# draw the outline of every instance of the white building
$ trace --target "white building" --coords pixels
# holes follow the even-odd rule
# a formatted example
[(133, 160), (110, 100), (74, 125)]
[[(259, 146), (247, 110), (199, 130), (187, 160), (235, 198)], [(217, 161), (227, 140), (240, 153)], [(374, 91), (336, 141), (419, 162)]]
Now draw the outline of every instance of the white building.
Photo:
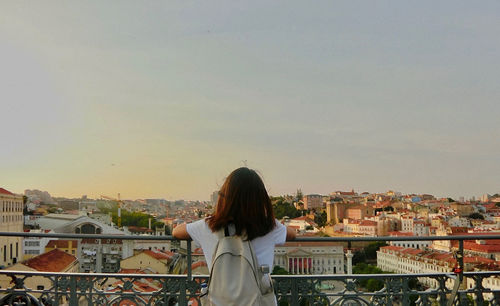
[(448, 225), (452, 227), (468, 227), (470, 226), (470, 222), (468, 218), (458, 216), (454, 216), (456, 217), (449, 218), (447, 222), (448, 222)]
[[(377, 266), (381, 269), (385, 271), (403, 274), (428, 273), (450, 273), (457, 263), (452, 253), (430, 250), (423, 250), (393, 246), (386, 246), (380, 248), (377, 254)], [(496, 264), (494, 260), (476, 256), (464, 256), (464, 271), (482, 270), (480, 267)], [(426, 286), (433, 288), (439, 287), (438, 280), (431, 278), (419, 278), (419, 281)], [(451, 289), (453, 285), (453, 280), (449, 278), (446, 282), (447, 289)], [(489, 281), (496, 286), (500, 284), (500, 280), (496, 277), (496, 284), (493, 279)], [(472, 280), (466, 280), (468, 287)], [(483, 280), (483, 286), (487, 288), (487, 285)]]
[(292, 219), (290, 219), (286, 220), (284, 224), (291, 227), (296, 228), (300, 231), (302, 232), (306, 231), (313, 232), (318, 232), (317, 224), (313, 220), (306, 216), (303, 216)]
[[(36, 237), (25, 237), (23, 243), (23, 261), (39, 255), (45, 253), (45, 248), (50, 240), (56, 240), (59, 238)], [(30, 233), (52, 233), (52, 230), (43, 230), (33, 229), (28, 231)]]
[[(0, 232), (23, 232), (23, 196), (12, 193), (5, 189), (0, 188)], [(18, 262), (22, 259), (22, 237), (0, 237), (0, 266), (5, 267), (10, 266)]]
[(112, 272), (118, 272), (120, 261), (133, 255), (134, 242), (129, 240), (121, 240), (120, 236), (125, 235), (125, 232), (86, 216), (56, 214), (52, 215), (48, 215), (38, 220), (41, 227), (52, 227), (56, 233), (96, 234), (111, 235), (116, 236), (116, 238), (108, 239), (80, 239), (78, 246), (77, 255), (80, 265), (80, 272), (101, 272), (105, 273)]
[[(388, 243), (392, 246), (394, 246), (408, 248), (423, 249), (428, 248), (432, 246), (432, 241), (417, 241), (407, 240), (409, 241), (392, 241)], [(390, 231), (389, 236), (396, 237), (411, 237), (410, 238), (416, 236), (412, 233), (400, 232), (391, 232)]]
[(283, 268), (291, 274), (341, 274), (345, 273), (344, 266), (344, 257), (343, 246), (339, 245), (332, 245), (331, 243), (319, 242), (286, 242), (284, 245), (275, 247), (274, 266), (279, 266)]

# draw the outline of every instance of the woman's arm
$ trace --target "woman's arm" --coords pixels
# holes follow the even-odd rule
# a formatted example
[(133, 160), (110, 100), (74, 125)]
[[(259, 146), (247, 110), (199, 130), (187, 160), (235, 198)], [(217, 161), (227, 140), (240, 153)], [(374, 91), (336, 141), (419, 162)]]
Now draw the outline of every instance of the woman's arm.
[(293, 228), (288, 227), (286, 228), (287, 230), (286, 237), (286, 241), (294, 240), (296, 237), (296, 230)]
[(177, 225), (173, 230), (172, 234), (175, 238), (183, 240), (189, 239), (191, 238), (189, 234), (186, 229), (186, 223), (182, 223), (184, 224)]

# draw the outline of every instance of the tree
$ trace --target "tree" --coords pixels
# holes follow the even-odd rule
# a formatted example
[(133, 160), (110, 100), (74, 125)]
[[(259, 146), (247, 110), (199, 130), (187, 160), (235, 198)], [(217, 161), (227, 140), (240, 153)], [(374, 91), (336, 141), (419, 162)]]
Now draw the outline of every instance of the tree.
[(485, 219), (483, 215), (477, 212), (473, 212), (475, 213), (471, 213), (468, 217), (471, 219), (479, 219), (483, 220)]
[(282, 197), (272, 198), (273, 206), (273, 208), (275, 216), (277, 219), (281, 219), (286, 216), (290, 217), (291, 218), (295, 218), (300, 216), (300, 212), (291, 204), (290, 203), (285, 201), (286, 200)]
[(326, 225), (327, 219), (327, 214), (324, 210), (322, 213), (315, 213), (314, 222), (320, 227), (324, 227)]
[(274, 266), (273, 270), (271, 274), (276, 275), (289, 275), (290, 273), (283, 268), (279, 266)]
[(364, 252), (365, 251), (359, 250), (354, 252), (352, 260), (353, 265), (356, 265), (360, 263), (364, 263), (366, 260), (366, 256)]
[(383, 241), (378, 241), (376, 242), (370, 243), (364, 250), (366, 258), (367, 259), (375, 260), (377, 257), (377, 253), (376, 253), (379, 249), (379, 248), (383, 246), (387, 246), (387, 244)]

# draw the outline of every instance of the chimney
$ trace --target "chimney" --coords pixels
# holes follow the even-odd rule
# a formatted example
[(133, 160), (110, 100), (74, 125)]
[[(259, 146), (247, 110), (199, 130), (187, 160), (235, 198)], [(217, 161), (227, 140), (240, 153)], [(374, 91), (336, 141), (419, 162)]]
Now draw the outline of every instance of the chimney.
[(152, 219), (150, 217), (148, 220), (148, 229), (151, 230), (151, 223)]

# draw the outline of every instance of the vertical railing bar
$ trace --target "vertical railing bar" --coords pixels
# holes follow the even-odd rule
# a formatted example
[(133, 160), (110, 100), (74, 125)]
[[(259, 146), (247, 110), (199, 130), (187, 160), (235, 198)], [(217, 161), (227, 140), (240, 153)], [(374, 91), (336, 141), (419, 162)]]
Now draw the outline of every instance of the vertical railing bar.
[(71, 276), (70, 279), (70, 299), (69, 304), (72, 305), (78, 305), (77, 290), (76, 278), (75, 276)]
[(291, 305), (294, 306), (299, 306), (298, 295), (298, 289), (297, 282), (297, 278), (295, 278), (291, 280)]
[[(178, 305), (182, 305), (183, 306), (187, 305), (187, 288), (186, 283), (187, 285), (187, 279), (186, 281), (182, 281), (180, 285), (180, 288)], [(189, 246), (189, 242), (188, 240), (188, 244)]]
[(461, 239), (459, 241), (459, 250), (460, 254), (459, 259), (459, 263), (460, 271), (458, 276), (459, 278), (460, 287), (459, 288), (459, 294), (457, 294), (457, 298), (459, 305), (461, 304), (461, 300), (465, 297), (460, 292), (461, 287), (463, 287), (463, 282), (464, 278), (463, 274), (464, 270), (464, 241), (465, 240)]
[(459, 277), (461, 283), (463, 279), (464, 265), (464, 258), (463, 260), (464, 254), (464, 243), (463, 239), (460, 239), (459, 242), (459, 251), (458, 262), (460, 270)]
[(191, 240), (187, 240), (187, 265), (188, 263), (187, 270), (187, 277), (188, 281), (191, 281), (192, 279), (192, 267), (191, 250)]

